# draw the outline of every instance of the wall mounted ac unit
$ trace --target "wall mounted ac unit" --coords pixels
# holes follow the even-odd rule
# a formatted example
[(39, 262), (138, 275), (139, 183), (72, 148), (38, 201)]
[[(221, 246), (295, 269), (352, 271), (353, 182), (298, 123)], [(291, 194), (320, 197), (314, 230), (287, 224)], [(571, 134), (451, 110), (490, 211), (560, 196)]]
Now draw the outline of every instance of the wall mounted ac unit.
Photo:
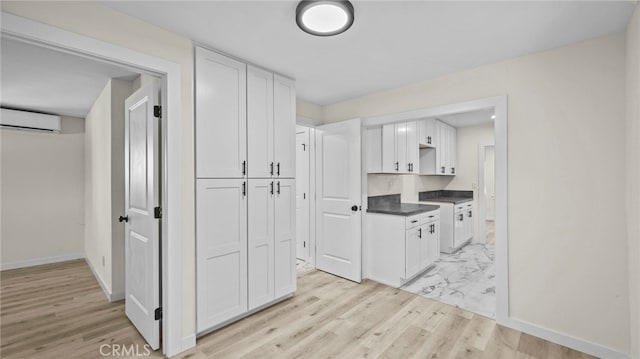
[(0, 127), (7, 129), (29, 130), (58, 133), (61, 131), (61, 120), (60, 116), (44, 114), (32, 112), (16, 110), (2, 108), (0, 115)]

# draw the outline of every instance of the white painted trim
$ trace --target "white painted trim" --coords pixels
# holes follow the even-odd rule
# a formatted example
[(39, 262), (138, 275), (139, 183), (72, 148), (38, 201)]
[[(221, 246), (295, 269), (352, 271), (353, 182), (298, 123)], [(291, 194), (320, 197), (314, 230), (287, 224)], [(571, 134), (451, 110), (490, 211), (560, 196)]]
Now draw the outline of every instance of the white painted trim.
[(576, 350), (592, 355), (599, 358), (618, 359), (626, 359), (630, 357), (628, 354), (582, 339), (547, 328), (533, 324), (517, 319), (509, 318), (508, 322), (502, 324), (508, 327), (546, 340)]
[(104, 280), (95, 269), (92, 264), (89, 260), (85, 259), (85, 261), (104, 293), (109, 302), (112, 302), (111, 298), (112, 296), (111, 289), (109, 288)]
[(16, 269), (46, 264), (56, 263), (61, 262), (80, 259), (84, 259), (84, 254), (74, 253), (72, 254), (68, 254), (56, 256), (45, 257), (13, 262), (5, 263), (0, 264), (0, 271)]
[(185, 348), (192, 348), (196, 346), (196, 334), (194, 333), (192, 334), (190, 334), (182, 338), (182, 347)]
[(316, 269), (316, 197), (317, 190), (316, 187), (316, 132), (315, 128), (309, 128), (309, 146), (310, 150), (309, 152), (310, 160), (309, 164), (310, 172), (309, 176), (310, 216), (309, 222), (310, 230), (309, 244), (310, 246), (310, 264)]
[(303, 116), (298, 115), (297, 117), (296, 115), (296, 124), (299, 125), (309, 127), (314, 127), (322, 125), (322, 121)]
[[(163, 171), (162, 182), (163, 216), (161, 235), (162, 261), (162, 287), (163, 321), (162, 325), (163, 341), (163, 353), (168, 356), (172, 356), (190, 348), (183, 346), (183, 323), (182, 284), (181, 201), (182, 193), (180, 164), (181, 152), (180, 139), (181, 135), (180, 96), (180, 65), (164, 59), (139, 52), (123, 47), (10, 14), (2, 12), (0, 23), (2, 34), (54, 47), (83, 56), (93, 58), (99, 61), (108, 61), (163, 76), (162, 102), (163, 106), (162, 132), (163, 136)], [(195, 333), (185, 333), (188, 336)]]
[(377, 127), (386, 124), (411, 120), (430, 117), (435, 117), (484, 109), (495, 107), (504, 99), (506, 107), (506, 95), (463, 102), (438, 106), (434, 107), (402, 112), (369, 117), (362, 122), (365, 127)]

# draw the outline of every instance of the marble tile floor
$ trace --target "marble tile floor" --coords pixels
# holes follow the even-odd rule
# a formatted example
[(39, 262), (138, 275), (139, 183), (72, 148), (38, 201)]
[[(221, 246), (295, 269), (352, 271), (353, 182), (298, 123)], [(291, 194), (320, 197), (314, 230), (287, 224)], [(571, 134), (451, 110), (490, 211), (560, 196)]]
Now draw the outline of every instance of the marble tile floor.
[(471, 243), (452, 254), (441, 253), (440, 259), (436, 262), (434, 267), (410, 282), (404, 285), (401, 289), (438, 301), (494, 319), (496, 310), (495, 283), (495, 268), (494, 264), (495, 252), (494, 246), (476, 243)]
[(315, 269), (315, 268), (312, 264), (305, 261), (304, 260), (296, 259), (296, 271), (298, 275), (308, 272)]

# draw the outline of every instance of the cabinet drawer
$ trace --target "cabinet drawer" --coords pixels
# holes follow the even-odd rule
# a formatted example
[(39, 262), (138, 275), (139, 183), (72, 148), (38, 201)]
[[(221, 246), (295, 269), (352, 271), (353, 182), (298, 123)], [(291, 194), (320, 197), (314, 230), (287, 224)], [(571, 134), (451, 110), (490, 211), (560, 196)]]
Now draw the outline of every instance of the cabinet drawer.
[(420, 223), (423, 224), (429, 223), (440, 219), (440, 212), (441, 211), (437, 210), (435, 211), (428, 212), (420, 215)]
[(406, 227), (405, 227), (407, 230), (415, 227), (420, 225), (421, 223), (420, 219), (420, 215), (412, 215), (414, 216), (407, 217), (406, 220)]

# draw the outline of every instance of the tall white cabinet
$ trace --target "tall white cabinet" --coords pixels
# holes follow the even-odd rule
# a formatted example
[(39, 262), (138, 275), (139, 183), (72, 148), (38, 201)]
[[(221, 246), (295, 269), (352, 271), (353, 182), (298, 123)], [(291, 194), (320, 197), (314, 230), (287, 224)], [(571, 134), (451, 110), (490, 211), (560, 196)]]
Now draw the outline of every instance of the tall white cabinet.
[(196, 252), (197, 332), (202, 334), (238, 319), (290, 295), (296, 290), (295, 249), (295, 87), (294, 81), (268, 71), (199, 47), (196, 51), (195, 81), (196, 85), (196, 124), (195, 128), (196, 150)]

